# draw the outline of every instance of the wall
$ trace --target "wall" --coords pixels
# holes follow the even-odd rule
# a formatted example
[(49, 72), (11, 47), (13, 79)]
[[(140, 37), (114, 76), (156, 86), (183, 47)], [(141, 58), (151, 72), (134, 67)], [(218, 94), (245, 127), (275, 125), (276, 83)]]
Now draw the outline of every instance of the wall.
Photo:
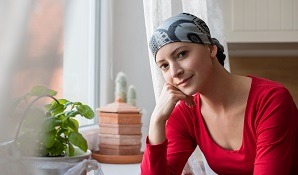
[(297, 11), (298, 5), (298, 0), (264, 0), (260, 1), (256, 0), (224, 0), (223, 7), (225, 26), (226, 39), (228, 43), (229, 56), (231, 72), (236, 74), (245, 75), (250, 74), (271, 79), (284, 84), (289, 89), (297, 104), (298, 102), (298, 95), (297, 91), (298, 87), (297, 77), (298, 69), (298, 15)]
[(241, 42), (239, 43), (248, 42), (298, 42), (298, 1), (296, 0), (228, 0), (224, 0), (223, 3), (224, 14), (224, 18), (226, 18), (225, 24), (226, 34), (228, 41), (233, 42)]
[(298, 6), (298, 0), (264, 0), (260, 1), (256, 0), (224, 0), (223, 7), (225, 26), (226, 39), (228, 43), (229, 56), (230, 62), (231, 72), (237, 74), (245, 75), (250, 74), (271, 79), (282, 83), (290, 90), (297, 104), (298, 100), (297, 90), (298, 86), (297, 80), (298, 56), (298, 16), (297, 10)]
[(298, 90), (297, 92), (298, 86), (298, 57), (270, 57), (230, 57), (231, 72), (240, 75), (253, 75), (266, 78), (282, 83), (290, 92), (294, 99), (297, 106), (298, 106)]

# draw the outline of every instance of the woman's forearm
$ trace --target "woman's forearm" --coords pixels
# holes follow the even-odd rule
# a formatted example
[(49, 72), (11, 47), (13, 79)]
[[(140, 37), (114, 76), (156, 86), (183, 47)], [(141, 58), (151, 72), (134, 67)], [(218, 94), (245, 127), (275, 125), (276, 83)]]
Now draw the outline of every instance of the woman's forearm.
[(156, 105), (151, 117), (149, 129), (149, 141), (151, 145), (155, 145), (160, 144), (164, 142), (166, 138), (165, 128), (166, 122), (170, 116), (175, 106), (179, 100), (185, 100), (189, 102), (193, 103), (193, 96), (189, 97), (186, 95), (181, 91), (175, 87), (169, 84), (165, 84), (159, 98), (157, 105)]
[(157, 116), (153, 114), (150, 121), (149, 130), (149, 134), (148, 138), (151, 145), (155, 145), (160, 144), (164, 142), (166, 138), (165, 127), (165, 121), (159, 121)]

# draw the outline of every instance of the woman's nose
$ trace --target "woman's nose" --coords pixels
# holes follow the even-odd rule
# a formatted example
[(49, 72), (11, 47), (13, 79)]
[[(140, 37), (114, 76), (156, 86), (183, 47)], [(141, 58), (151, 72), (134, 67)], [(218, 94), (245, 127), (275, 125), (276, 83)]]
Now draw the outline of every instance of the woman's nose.
[(178, 65), (174, 64), (171, 66), (171, 75), (172, 77), (176, 77), (182, 74), (183, 73), (183, 69)]

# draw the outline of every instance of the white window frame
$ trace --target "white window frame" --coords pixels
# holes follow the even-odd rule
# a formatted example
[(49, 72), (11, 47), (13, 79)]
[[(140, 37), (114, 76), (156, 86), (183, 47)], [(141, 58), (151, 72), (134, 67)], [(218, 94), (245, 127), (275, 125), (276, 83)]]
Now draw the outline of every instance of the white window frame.
[(98, 118), (95, 109), (99, 107), (100, 97), (100, 68), (100, 55), (99, 48), (100, 39), (99, 35), (100, 31), (99, 27), (101, 20), (100, 18), (102, 9), (100, 0), (73, 0), (68, 2), (65, 4), (64, 33), (64, 45), (63, 74), (63, 97), (75, 101), (80, 101), (90, 106), (95, 111), (95, 116), (93, 120), (86, 120), (78, 118), (81, 126), (80, 131), (84, 136), (88, 143), (89, 149), (96, 150), (98, 146)]

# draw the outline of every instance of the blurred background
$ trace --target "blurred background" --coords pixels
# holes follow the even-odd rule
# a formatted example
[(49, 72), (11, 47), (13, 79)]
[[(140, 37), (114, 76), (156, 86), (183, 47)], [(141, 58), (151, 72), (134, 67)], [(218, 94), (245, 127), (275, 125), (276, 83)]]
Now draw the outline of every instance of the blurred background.
[(0, 96), (1, 101), (0, 108), (1, 113), (0, 142), (13, 139), (19, 122), (21, 117), (12, 115), (11, 103), (15, 98), (20, 97), (29, 92), (34, 85), (42, 85), (55, 90), (59, 91), (58, 96), (62, 97), (63, 75), (63, 45), (64, 13), (65, 1), (37, 0), (26, 0), (21, 2), (16, 0), (6, 1), (0, 1), (0, 20), (1, 24), (0, 35), (0, 56), (1, 64), (0, 83), (1, 87)]

